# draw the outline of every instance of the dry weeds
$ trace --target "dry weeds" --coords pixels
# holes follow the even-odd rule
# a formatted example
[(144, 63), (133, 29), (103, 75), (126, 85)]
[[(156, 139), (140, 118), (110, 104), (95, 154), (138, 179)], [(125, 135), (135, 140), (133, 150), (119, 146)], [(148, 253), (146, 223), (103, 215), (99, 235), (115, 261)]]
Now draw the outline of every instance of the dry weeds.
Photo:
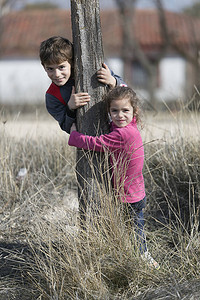
[[(61, 131), (54, 120), (38, 116), (29, 118), (19, 115), (7, 119), (3, 117), (0, 126), (1, 139), (0, 144), (0, 212), (1, 216), (0, 231), (1, 268), (0, 293), (1, 299), (17, 299), (21, 300), (38, 299), (152, 299), (200, 299), (200, 281), (199, 221), (200, 178), (199, 119), (198, 113), (181, 112), (177, 113), (160, 114), (155, 116), (149, 114), (144, 117), (145, 128), (143, 134), (146, 152), (146, 163), (144, 172), (148, 198), (146, 213), (147, 224), (146, 228), (149, 248), (153, 255), (159, 262), (162, 267), (158, 271), (149, 269), (142, 261), (137, 251), (136, 239), (130, 238), (131, 230), (124, 225), (121, 206), (105, 187), (97, 184), (102, 201), (102, 209), (96, 214), (94, 210), (89, 219), (87, 230), (83, 232), (78, 225), (78, 212), (77, 185), (75, 175), (75, 150), (67, 146), (67, 135)], [(17, 176), (19, 168), (27, 168), (27, 174), (21, 181)]]

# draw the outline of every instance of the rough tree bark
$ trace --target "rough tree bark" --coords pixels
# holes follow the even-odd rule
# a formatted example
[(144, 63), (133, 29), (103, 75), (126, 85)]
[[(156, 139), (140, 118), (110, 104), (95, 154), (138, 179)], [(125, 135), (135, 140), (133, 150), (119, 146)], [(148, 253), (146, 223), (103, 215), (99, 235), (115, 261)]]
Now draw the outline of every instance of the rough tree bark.
[[(91, 95), (91, 100), (89, 104), (77, 110), (77, 129), (82, 133), (95, 136), (99, 133), (103, 133), (108, 132), (108, 126), (107, 115), (103, 105), (102, 98), (105, 92), (105, 86), (100, 84), (97, 79), (96, 74), (97, 70), (102, 66), (103, 61), (103, 51), (100, 18), (99, 0), (71, 0), (71, 16), (74, 51), (75, 60), (74, 61), (75, 87), (76, 92), (87, 92)], [(92, 161), (88, 159), (89, 155), (84, 151), (78, 148), (77, 153), (77, 176), (79, 187), (79, 207), (81, 218), (85, 219), (85, 211), (88, 203), (95, 195), (94, 180), (101, 180), (101, 172), (100, 167), (101, 155), (97, 153), (90, 155)]]

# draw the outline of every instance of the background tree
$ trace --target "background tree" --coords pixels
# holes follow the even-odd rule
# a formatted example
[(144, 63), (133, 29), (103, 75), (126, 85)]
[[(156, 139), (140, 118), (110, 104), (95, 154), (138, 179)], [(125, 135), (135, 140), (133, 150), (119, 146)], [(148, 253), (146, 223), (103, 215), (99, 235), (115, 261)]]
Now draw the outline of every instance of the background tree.
[(27, 1), (25, 0), (0, 0), (0, 17), (5, 14), (10, 12), (17, 3), (23, 3)]
[[(87, 105), (77, 110), (77, 126), (79, 131), (83, 133), (95, 136), (96, 134), (108, 132), (107, 114), (103, 105), (102, 98), (105, 92), (105, 86), (100, 84), (97, 79), (96, 74), (97, 70), (99, 70), (104, 60), (103, 51), (101, 29), (100, 19), (99, 0), (71, 0), (71, 15), (74, 50), (75, 59), (74, 62), (75, 86), (76, 92), (88, 92), (91, 97), (90, 103)], [(81, 217), (84, 218), (87, 203), (91, 198), (96, 197), (94, 190), (94, 177), (100, 181), (101, 179), (101, 172), (100, 167), (101, 155), (97, 153), (91, 155), (92, 159), (92, 169), (91, 166), (91, 161), (88, 160), (88, 152), (78, 149), (77, 152), (77, 175), (79, 186), (79, 202)]]
[(126, 82), (131, 83), (132, 81), (132, 67), (133, 61), (137, 60), (141, 65), (145, 71), (148, 77), (147, 84), (147, 89), (151, 105), (155, 108), (156, 101), (154, 94), (156, 86), (157, 80), (157, 65), (158, 63), (165, 53), (166, 47), (163, 47), (162, 51), (158, 54), (150, 57), (146, 55), (140, 46), (139, 43), (135, 37), (135, 33), (133, 27), (137, 0), (129, 0), (125, 1), (121, 0), (115, 0), (120, 13), (121, 18), (122, 30), (122, 56), (124, 63), (124, 78)]
[(184, 9), (183, 12), (188, 15), (196, 17), (200, 17), (200, 4), (199, 0), (197, 1), (192, 5), (191, 6)]
[(27, 4), (23, 7), (23, 10), (32, 10), (53, 9), (59, 8), (60, 7), (56, 4), (54, 4), (50, 2), (44, 2), (40, 3), (36, 2), (37, 3)]
[[(194, 84), (198, 86), (200, 70), (199, 69), (199, 40), (195, 28), (195, 24), (192, 18), (188, 19), (190, 30), (190, 34), (192, 43), (185, 48), (181, 46), (176, 42), (177, 36), (170, 32), (162, 0), (153, 0), (158, 13), (159, 25), (160, 31), (162, 38), (162, 46), (156, 54), (147, 55), (142, 49), (139, 43), (135, 37), (134, 26), (135, 11), (136, 5), (139, 1), (135, 0), (129, 0), (125, 1), (121, 0), (115, 0), (120, 13), (122, 29), (122, 44), (121, 55), (124, 62), (124, 80), (130, 84), (132, 83), (132, 65), (134, 61), (138, 61), (147, 75), (147, 89), (151, 106), (156, 107), (155, 91), (157, 86), (157, 67), (161, 59), (166, 56), (168, 49), (172, 50), (187, 60), (195, 71), (195, 75), (193, 79)], [(199, 2), (193, 5), (194, 9), (199, 7)], [(187, 9), (186, 11), (190, 12), (194, 10), (191, 6), (191, 10)], [(191, 94), (191, 90), (188, 90), (188, 94)]]
[[(199, 64), (200, 55), (199, 51), (200, 47), (200, 41), (198, 28), (196, 28), (196, 18), (191, 17), (187, 18), (188, 34), (190, 38), (187, 45), (181, 46), (177, 42), (178, 36), (174, 35), (174, 33), (169, 30), (169, 28), (165, 12), (161, 0), (156, 0), (158, 10), (160, 19), (160, 24), (161, 32), (163, 39), (165, 43), (165, 50), (170, 48), (174, 50), (178, 54), (185, 59), (193, 70), (189, 77), (193, 74), (193, 78), (189, 78), (192, 80), (193, 84), (198, 91), (200, 88), (199, 80), (200, 72), (200, 62)], [(191, 90), (191, 85), (185, 87), (185, 91), (188, 97), (194, 93), (194, 90)], [(193, 9), (192, 7), (198, 7), (197, 3), (191, 7), (191, 12)]]

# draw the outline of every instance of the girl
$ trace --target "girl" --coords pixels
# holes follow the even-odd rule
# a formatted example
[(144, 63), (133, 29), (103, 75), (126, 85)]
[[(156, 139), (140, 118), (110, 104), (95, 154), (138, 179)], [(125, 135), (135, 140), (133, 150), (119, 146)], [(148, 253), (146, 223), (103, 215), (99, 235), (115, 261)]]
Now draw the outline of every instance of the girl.
[(114, 87), (105, 97), (105, 102), (112, 121), (111, 124), (111, 133), (102, 135), (98, 137), (88, 136), (78, 132), (77, 133), (75, 124), (72, 126), (68, 144), (75, 147), (97, 151), (108, 151), (110, 155), (111, 164), (113, 168), (113, 184), (115, 189), (121, 200), (127, 204), (130, 215), (134, 220), (136, 227), (136, 232), (140, 247), (140, 252), (143, 258), (151, 265), (158, 269), (159, 267), (158, 263), (153, 259), (147, 249), (146, 241), (144, 233), (144, 221), (143, 210), (146, 202), (144, 180), (142, 172), (144, 159), (144, 150), (141, 136), (136, 124), (140, 122), (139, 111), (139, 101), (134, 91), (128, 87)]

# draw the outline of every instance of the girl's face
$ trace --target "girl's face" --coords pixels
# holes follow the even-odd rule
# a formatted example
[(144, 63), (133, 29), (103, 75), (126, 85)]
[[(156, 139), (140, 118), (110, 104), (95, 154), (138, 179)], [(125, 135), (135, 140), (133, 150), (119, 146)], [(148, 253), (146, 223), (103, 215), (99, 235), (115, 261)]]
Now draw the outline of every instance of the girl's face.
[(133, 117), (133, 108), (131, 104), (129, 99), (125, 98), (123, 99), (118, 99), (111, 101), (110, 108), (110, 115), (113, 122), (116, 126), (121, 128), (126, 126), (132, 121)]

